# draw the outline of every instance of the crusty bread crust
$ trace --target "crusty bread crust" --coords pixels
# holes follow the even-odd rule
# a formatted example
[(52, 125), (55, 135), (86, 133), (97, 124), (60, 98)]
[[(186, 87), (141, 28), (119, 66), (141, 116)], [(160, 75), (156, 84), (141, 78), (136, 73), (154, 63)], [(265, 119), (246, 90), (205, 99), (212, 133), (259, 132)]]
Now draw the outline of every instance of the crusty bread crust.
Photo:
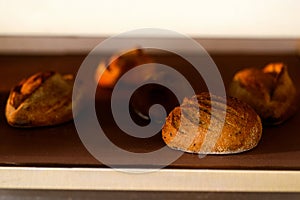
[(289, 76), (287, 66), (282, 63), (271, 63), (261, 69), (253, 68), (247, 68), (240, 71), (236, 73), (230, 85), (229, 90), (229, 95), (235, 97), (244, 101), (250, 105), (259, 115), (264, 123), (270, 125), (274, 125), (282, 123), (295, 113), (298, 107), (296, 86), (295, 88), (293, 82)]
[(48, 76), (45, 77), (43, 73), (38, 73), (21, 82), (18, 86), (14, 87), (11, 92), (6, 105), (6, 117), (9, 124), (15, 127), (32, 127), (56, 125), (69, 121), (73, 118), (72, 111), (72, 97), (73, 81), (68, 80), (58, 73), (52, 73)]
[[(252, 108), (247, 104), (235, 98), (230, 97), (226, 98), (220, 97), (206, 93), (201, 93), (201, 94), (185, 99), (180, 107), (177, 107), (170, 113), (162, 130), (162, 137), (166, 144), (171, 148), (186, 152), (204, 154), (228, 154), (237, 153), (249, 150), (257, 146), (262, 134), (262, 126), (260, 118)], [(211, 105), (213, 104), (215, 109), (217, 107), (217, 112), (212, 113)], [(221, 120), (225, 118), (225, 122)], [(209, 125), (213, 122), (213, 126)]]

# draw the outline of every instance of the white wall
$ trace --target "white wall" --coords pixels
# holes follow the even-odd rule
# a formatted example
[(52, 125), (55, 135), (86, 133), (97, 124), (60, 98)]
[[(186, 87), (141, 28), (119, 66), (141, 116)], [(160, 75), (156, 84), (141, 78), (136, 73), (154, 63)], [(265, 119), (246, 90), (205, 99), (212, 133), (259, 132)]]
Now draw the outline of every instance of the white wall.
[(182, 1), (168, 0), (151, 0), (147, 1), (139, 0), (82, 0), (82, 1), (70, 0), (0, 0), (0, 35), (36, 35), (51, 36), (55, 35), (64, 36), (106, 36), (137, 28), (152, 27), (169, 29), (197, 37), (247, 37), (300, 38), (300, 0), (186, 0)]

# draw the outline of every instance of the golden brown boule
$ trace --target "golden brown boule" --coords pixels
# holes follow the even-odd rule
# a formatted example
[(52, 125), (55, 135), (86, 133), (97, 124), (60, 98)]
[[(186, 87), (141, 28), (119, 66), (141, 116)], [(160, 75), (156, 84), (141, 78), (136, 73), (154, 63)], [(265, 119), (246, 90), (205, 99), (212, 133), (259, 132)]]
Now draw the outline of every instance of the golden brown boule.
[[(247, 104), (235, 98), (229, 97), (226, 98), (208, 94), (208, 93), (204, 92), (190, 98), (185, 98), (180, 107), (176, 107), (168, 116), (162, 131), (162, 137), (165, 142), (170, 148), (192, 153), (207, 154), (228, 154), (237, 153), (249, 150), (255, 147), (258, 143), (262, 134), (262, 126), (260, 118), (252, 108)], [(217, 112), (212, 113), (212, 105), (217, 108)], [(225, 122), (221, 120), (225, 118)], [(214, 125), (210, 126), (211, 122)]]
[[(152, 63), (153, 59), (142, 49), (137, 48), (135, 49), (130, 50), (126, 53), (122, 54), (117, 54), (111, 57), (109, 61), (103, 61), (99, 64), (97, 69), (95, 78), (99, 85), (104, 88), (113, 88), (114, 86), (121, 76), (129, 70), (137, 66), (145, 64)], [(143, 70), (142, 74), (139, 74), (139, 76), (133, 76), (128, 80), (129, 82), (127, 83), (136, 83), (137, 81), (146, 79), (154, 73), (153, 68), (148, 68), (144, 70)], [(107, 67), (106, 64), (110, 64)], [(99, 75), (101, 75), (101, 76), (99, 80)]]
[(284, 121), (290, 117), (296, 110), (296, 106), (295, 102), (297, 97), (297, 92), (295, 87), (288, 73), (287, 66), (282, 63), (271, 63), (261, 69), (253, 68), (248, 68), (240, 71), (236, 73), (230, 86), (229, 91), (229, 95), (240, 99), (244, 101), (254, 108), (255, 111), (259, 114), (265, 124), (278, 124)]

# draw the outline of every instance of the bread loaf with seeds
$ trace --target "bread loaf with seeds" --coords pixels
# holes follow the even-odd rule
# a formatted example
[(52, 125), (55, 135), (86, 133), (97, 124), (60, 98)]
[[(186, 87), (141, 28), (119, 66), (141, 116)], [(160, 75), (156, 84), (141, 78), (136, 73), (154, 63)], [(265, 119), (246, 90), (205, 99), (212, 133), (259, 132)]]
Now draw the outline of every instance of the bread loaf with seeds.
[(229, 97), (226, 98), (217, 96), (205, 92), (190, 98), (185, 98), (180, 107), (176, 107), (168, 116), (162, 131), (162, 136), (164, 141), (170, 148), (190, 153), (209, 154), (227, 154), (238, 153), (252, 149), (258, 144), (262, 134), (262, 126), (260, 118), (252, 108), (247, 104), (235, 98)]

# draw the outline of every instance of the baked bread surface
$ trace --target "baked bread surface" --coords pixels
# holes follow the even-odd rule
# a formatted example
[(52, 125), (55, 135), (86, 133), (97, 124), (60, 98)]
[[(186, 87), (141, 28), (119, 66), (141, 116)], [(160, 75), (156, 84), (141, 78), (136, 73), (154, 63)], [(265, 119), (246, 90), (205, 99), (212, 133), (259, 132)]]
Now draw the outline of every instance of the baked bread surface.
[[(226, 98), (213, 95), (205, 92), (190, 98), (185, 98), (181, 106), (174, 109), (168, 116), (165, 124), (162, 130), (162, 136), (164, 141), (170, 148), (192, 153), (207, 154), (228, 154), (237, 153), (249, 150), (257, 146), (262, 134), (262, 126), (260, 118), (252, 108), (247, 104), (235, 98), (229, 97)], [(212, 112), (212, 104), (216, 111)]]
[(68, 76), (63, 76), (58, 73), (52, 72), (44, 72), (35, 74), (21, 82), (11, 90), (6, 106), (6, 117), (9, 124), (16, 127), (34, 127), (55, 125), (63, 123), (72, 119), (72, 98), (73, 80)]
[[(99, 85), (104, 88), (108, 88), (112, 89), (121, 76), (125, 73), (131, 69), (140, 65), (152, 63), (154, 62), (150, 55), (149, 55), (142, 49), (137, 48), (128, 51), (128, 52), (123, 54), (121, 53), (113, 56), (107, 61), (101, 61), (98, 66), (96, 71), (95, 78)], [(142, 73), (137, 75), (135, 74), (128, 79), (126, 83), (129, 84), (135, 83), (140, 80), (144, 80), (156, 73), (155, 72), (154, 69), (149, 67), (144, 69)]]
[(297, 108), (296, 102), (297, 100), (297, 91), (295, 86), (289, 75), (287, 66), (282, 63), (271, 63), (261, 69), (253, 68), (247, 68), (236, 73), (230, 86), (229, 91), (229, 95), (233, 96), (246, 102), (253, 107), (255, 111), (259, 114), (264, 123), (272, 125), (281, 123), (288, 119), (295, 112)]

